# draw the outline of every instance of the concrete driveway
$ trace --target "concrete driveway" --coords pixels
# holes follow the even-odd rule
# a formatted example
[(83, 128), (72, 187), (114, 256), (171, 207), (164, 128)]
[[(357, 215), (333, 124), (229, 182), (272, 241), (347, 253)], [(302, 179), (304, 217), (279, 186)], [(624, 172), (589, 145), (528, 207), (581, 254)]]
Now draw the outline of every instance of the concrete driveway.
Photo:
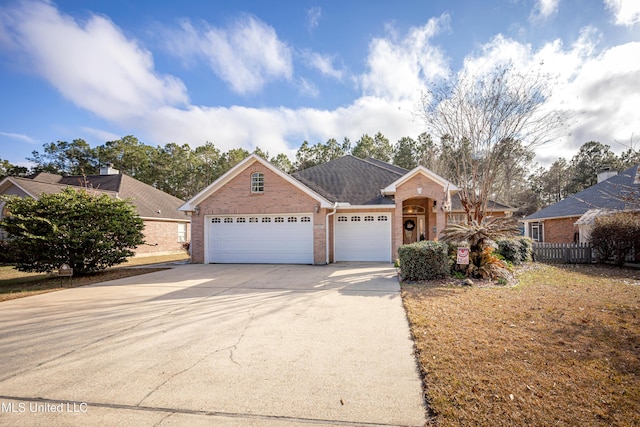
[(350, 263), (326, 266), (212, 265), (181, 265), (165, 271), (0, 303), (0, 425), (184, 425), (257, 426), (298, 425), (368, 425), (419, 426), (425, 423), (421, 384), (413, 354), (413, 347), (394, 269), (388, 264)]

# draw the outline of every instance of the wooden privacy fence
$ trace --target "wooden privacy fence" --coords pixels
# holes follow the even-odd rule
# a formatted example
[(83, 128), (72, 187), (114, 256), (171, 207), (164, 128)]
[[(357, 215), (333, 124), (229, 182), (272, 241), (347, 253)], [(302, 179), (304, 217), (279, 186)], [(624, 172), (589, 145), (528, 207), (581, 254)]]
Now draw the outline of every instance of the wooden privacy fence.
[(594, 258), (593, 248), (588, 244), (545, 243), (534, 243), (533, 246), (534, 257), (535, 261), (566, 262), (564, 263), (593, 263), (595, 259)]

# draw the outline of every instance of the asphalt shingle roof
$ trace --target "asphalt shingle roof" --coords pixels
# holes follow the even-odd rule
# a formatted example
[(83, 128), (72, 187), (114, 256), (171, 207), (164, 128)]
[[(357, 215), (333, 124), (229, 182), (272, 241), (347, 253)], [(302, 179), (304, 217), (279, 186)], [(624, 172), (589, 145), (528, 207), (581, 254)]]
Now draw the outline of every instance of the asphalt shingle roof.
[(524, 220), (537, 220), (551, 218), (581, 216), (589, 210), (596, 208), (601, 208), (613, 210), (636, 209), (640, 208), (640, 201), (632, 202), (625, 200), (632, 192), (640, 190), (639, 184), (634, 184), (640, 165), (636, 165), (618, 174), (575, 194), (570, 196), (531, 215), (527, 216)]
[[(395, 203), (391, 197), (385, 197), (381, 195), (381, 190), (408, 173), (408, 170), (373, 158), (363, 159), (348, 155), (292, 174), (293, 177), (332, 202), (345, 202), (354, 205), (382, 205)], [(508, 206), (497, 202), (489, 201), (489, 210), (505, 210), (512, 209)], [(452, 210), (457, 211), (463, 210), (458, 194), (453, 194), (452, 199)]]
[(373, 159), (362, 159), (349, 155), (292, 174), (293, 177), (332, 202), (350, 203), (352, 205), (381, 205), (394, 203), (392, 199), (381, 195), (381, 190), (405, 174), (407, 170)]

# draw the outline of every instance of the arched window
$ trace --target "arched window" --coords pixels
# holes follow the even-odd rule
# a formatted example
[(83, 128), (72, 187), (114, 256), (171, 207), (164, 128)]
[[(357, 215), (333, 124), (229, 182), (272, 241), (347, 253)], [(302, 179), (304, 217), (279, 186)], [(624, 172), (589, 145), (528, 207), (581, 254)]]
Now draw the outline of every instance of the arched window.
[(251, 192), (254, 193), (263, 193), (264, 191), (264, 174), (259, 172), (258, 172), (251, 174)]

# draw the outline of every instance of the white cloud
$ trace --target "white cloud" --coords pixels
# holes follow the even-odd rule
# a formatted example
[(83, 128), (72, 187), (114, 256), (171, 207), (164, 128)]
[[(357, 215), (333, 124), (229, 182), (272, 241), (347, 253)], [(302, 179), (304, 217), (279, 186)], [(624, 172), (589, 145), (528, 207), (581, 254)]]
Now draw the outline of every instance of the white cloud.
[(104, 17), (92, 15), (84, 22), (79, 22), (69, 16), (60, 14), (54, 6), (48, 3), (26, 1), (11, 9), (5, 9), (0, 17), (0, 25), (4, 34), (2, 41), (6, 48), (18, 53), (15, 57), (25, 61), (23, 65), (49, 82), (66, 98), (81, 107), (110, 120), (117, 120), (144, 115), (155, 107), (163, 105), (180, 105), (188, 102), (186, 89), (180, 80), (172, 76), (163, 76), (155, 72), (151, 54), (132, 40), (128, 40), (112, 22)]
[(304, 95), (314, 98), (317, 98), (319, 94), (319, 91), (317, 87), (311, 82), (306, 79), (302, 78), (301, 78), (298, 84), (299, 92)]
[(637, 84), (640, 79), (640, 63), (628, 59), (640, 57), (640, 42), (629, 43), (599, 50), (600, 34), (593, 28), (587, 27), (582, 30), (578, 39), (567, 47), (559, 40), (552, 41), (535, 50), (530, 46), (499, 35), (483, 46), (475, 55), (465, 58), (465, 70), (472, 71), (490, 69), (500, 64), (512, 63), (516, 71), (524, 73), (540, 71), (550, 77), (549, 83), (552, 91), (546, 107), (566, 111), (569, 117), (565, 134), (554, 142), (540, 148), (537, 152), (539, 162), (548, 163), (560, 157), (571, 158), (586, 141), (594, 140), (611, 145), (614, 150), (623, 148), (612, 145), (613, 140), (628, 141), (631, 134), (640, 135), (640, 125), (637, 120), (637, 107), (640, 103), (640, 89)]
[(303, 59), (307, 65), (318, 70), (324, 75), (340, 80), (344, 78), (345, 71), (341, 69), (337, 69), (334, 65), (334, 57), (327, 55), (323, 55), (319, 53), (308, 50), (303, 50), (301, 54)]
[(322, 15), (322, 11), (320, 7), (318, 6), (314, 6), (316, 7), (311, 7), (307, 12), (307, 25), (309, 29), (309, 31), (313, 31), (319, 25), (319, 21)]
[(34, 138), (30, 137), (26, 134), (9, 132), (4, 132), (0, 131), (0, 135), (13, 139), (31, 144), (36, 144), (37, 142)]
[(534, 21), (543, 21), (548, 19), (557, 13), (559, 5), (559, 0), (537, 0), (533, 10), (530, 16), (530, 20)]
[(616, 25), (632, 27), (640, 22), (640, 2), (637, 0), (605, 0), (605, 4), (606, 6), (614, 16), (614, 21)]
[(94, 128), (90, 127), (82, 126), (81, 130), (95, 137), (99, 141), (103, 142), (112, 141), (120, 139), (124, 135), (119, 135), (112, 132)]
[(146, 132), (143, 139), (150, 139), (159, 144), (164, 144), (169, 142), (188, 143), (193, 146), (202, 145), (206, 141), (211, 141), (219, 148), (224, 151), (234, 148), (242, 147), (251, 151), (258, 146), (272, 154), (284, 153), (292, 157), (303, 140), (311, 142), (323, 142), (331, 138), (341, 139), (348, 136), (353, 143), (365, 133), (372, 135), (380, 130), (392, 143), (407, 135), (416, 137), (425, 129), (420, 121), (412, 121), (414, 105), (410, 102), (392, 102), (376, 97), (363, 97), (356, 100), (350, 105), (332, 110), (322, 110), (310, 108), (293, 109), (285, 108), (260, 109), (236, 106), (224, 108), (203, 107), (193, 106), (185, 110), (168, 107), (161, 109), (146, 117), (142, 125)]
[(440, 49), (431, 43), (431, 38), (448, 26), (449, 18), (446, 14), (438, 18), (432, 18), (424, 26), (411, 28), (405, 38), (399, 40), (392, 30), (389, 38), (376, 38), (370, 43), (368, 61), (369, 71), (360, 78), (361, 85), (365, 95), (379, 97), (390, 100), (398, 100), (416, 97), (429, 81), (444, 77), (449, 73), (446, 58)]
[(242, 94), (257, 92), (270, 81), (278, 79), (291, 79), (293, 72), (291, 49), (280, 40), (272, 27), (252, 16), (245, 15), (233, 22), (228, 28), (223, 29), (208, 26), (199, 32), (187, 19), (183, 21), (179, 30), (169, 31), (166, 36), (166, 45), (171, 52), (187, 61), (199, 58), (206, 60), (216, 75), (229, 84), (233, 91)]

